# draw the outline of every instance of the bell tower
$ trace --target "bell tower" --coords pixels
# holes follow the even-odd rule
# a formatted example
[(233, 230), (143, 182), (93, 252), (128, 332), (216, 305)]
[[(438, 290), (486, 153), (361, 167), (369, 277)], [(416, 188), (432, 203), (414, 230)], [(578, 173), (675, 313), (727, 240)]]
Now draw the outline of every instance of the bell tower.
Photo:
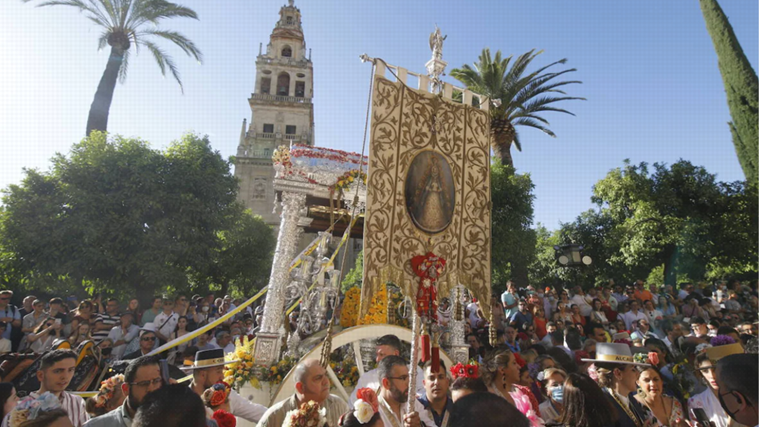
[(313, 66), (311, 60), (311, 53), (307, 51), (301, 23), (301, 15), (293, 0), (289, 0), (287, 5), (280, 9), (278, 22), (272, 32), (264, 54), (260, 43), (256, 64), (256, 74), (254, 91), (248, 100), (252, 114), (249, 125), (244, 118), (235, 163), (235, 175), (240, 181), (238, 197), (254, 214), (259, 215), (270, 225), (279, 226), (279, 216), (272, 213), (274, 201), (273, 181), (274, 173), (271, 157), (274, 149), (281, 145), (299, 144), (314, 145), (313, 129), (314, 125), (313, 102)]

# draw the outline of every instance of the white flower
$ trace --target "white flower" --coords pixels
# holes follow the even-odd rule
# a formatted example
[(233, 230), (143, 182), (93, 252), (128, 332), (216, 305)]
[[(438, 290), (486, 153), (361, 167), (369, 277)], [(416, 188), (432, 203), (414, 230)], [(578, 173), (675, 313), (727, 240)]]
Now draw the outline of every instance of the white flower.
[(282, 426), (283, 427), (296, 427), (293, 423), (293, 419), (297, 418), (299, 411), (297, 408), (286, 413), (285, 420)]
[(361, 424), (367, 424), (374, 415), (374, 411), (371, 405), (367, 402), (361, 399), (357, 399), (354, 404), (354, 408), (355, 412), (354, 415)]

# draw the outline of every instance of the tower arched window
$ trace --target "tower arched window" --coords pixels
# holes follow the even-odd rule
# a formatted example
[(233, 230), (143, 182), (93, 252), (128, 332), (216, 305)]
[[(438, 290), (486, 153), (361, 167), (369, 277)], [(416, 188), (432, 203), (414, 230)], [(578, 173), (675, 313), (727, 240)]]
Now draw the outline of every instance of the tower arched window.
[(278, 76), (277, 83), (277, 96), (289, 96), (290, 77), (288, 73), (283, 72)]
[(289, 25), (293, 24), (293, 17), (291, 16), (287, 16), (286, 19), (286, 24)]
[(281, 56), (284, 57), (291, 57), (292, 55), (292, 48), (289, 46), (284, 46), (281, 52)]

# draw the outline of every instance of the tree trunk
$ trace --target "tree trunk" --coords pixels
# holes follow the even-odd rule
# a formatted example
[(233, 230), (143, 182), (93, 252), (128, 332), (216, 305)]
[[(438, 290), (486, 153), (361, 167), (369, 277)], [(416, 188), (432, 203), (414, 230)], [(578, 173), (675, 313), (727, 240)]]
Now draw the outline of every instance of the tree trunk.
[(492, 138), (492, 147), (495, 155), (499, 157), (503, 165), (508, 165), (513, 168), (513, 162), (511, 154), (511, 142), (509, 139), (508, 135), (502, 132), (493, 131), (491, 136)]
[(221, 285), (221, 295), (223, 296), (228, 294), (229, 285), (229, 281), (227, 280), (225, 280)]
[(87, 124), (86, 135), (89, 136), (93, 130), (106, 132), (109, 112), (116, 83), (119, 71), (123, 61), (124, 51), (112, 46), (108, 62), (100, 81), (92, 103), (90, 109)]
[(672, 285), (676, 290), (677, 280), (676, 257), (677, 253), (675, 245), (668, 245), (664, 250), (664, 281), (666, 285)]

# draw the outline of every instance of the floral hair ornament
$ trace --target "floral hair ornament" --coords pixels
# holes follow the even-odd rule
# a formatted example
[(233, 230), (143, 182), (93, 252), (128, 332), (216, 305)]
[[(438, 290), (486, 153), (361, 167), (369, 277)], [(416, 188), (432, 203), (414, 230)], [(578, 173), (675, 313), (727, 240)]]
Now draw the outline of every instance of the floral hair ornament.
[(217, 422), (218, 427), (236, 427), (236, 420), (235, 416), (226, 411), (220, 409), (215, 411), (212, 416), (212, 419)]
[(461, 377), (470, 378), (478, 378), (479, 365), (475, 364), (470, 364), (464, 365), (461, 363), (457, 363), (457, 365), (451, 367), (450, 370), (454, 380)]
[(379, 410), (379, 402), (375, 391), (370, 388), (362, 388), (357, 391), (357, 399), (354, 403), (354, 417), (362, 424), (368, 423)]
[(634, 354), (634, 361), (637, 363), (648, 364), (652, 365), (656, 367), (659, 363), (659, 355), (655, 352), (650, 352), (648, 353), (638, 353)]
[(50, 392), (45, 392), (37, 397), (29, 396), (19, 401), (14, 409), (11, 413), (9, 423), (9, 427), (17, 427), (26, 421), (33, 420), (45, 412), (61, 408), (60, 400)]
[(717, 336), (711, 338), (710, 343), (713, 347), (737, 343), (736, 342), (732, 337), (725, 335), (715, 335)]
[(213, 390), (211, 396), (209, 400), (209, 406), (214, 407), (224, 404), (227, 400), (230, 393), (231, 389), (230, 385), (222, 381), (216, 383), (210, 388)]
[(101, 385), (98, 393), (96, 397), (96, 407), (105, 407), (108, 401), (112, 399), (115, 391), (120, 385), (124, 383), (124, 374), (118, 374), (107, 379), (101, 382)]
[(706, 351), (708, 348), (712, 348), (712, 344), (702, 343), (698, 345), (697, 346), (694, 353), (699, 354)]
[(321, 427), (325, 425), (327, 421), (325, 408), (320, 408), (319, 404), (313, 401), (309, 401), (302, 404), (299, 409), (295, 409), (290, 411), (286, 414), (284, 423), (281, 425), (284, 427)]

